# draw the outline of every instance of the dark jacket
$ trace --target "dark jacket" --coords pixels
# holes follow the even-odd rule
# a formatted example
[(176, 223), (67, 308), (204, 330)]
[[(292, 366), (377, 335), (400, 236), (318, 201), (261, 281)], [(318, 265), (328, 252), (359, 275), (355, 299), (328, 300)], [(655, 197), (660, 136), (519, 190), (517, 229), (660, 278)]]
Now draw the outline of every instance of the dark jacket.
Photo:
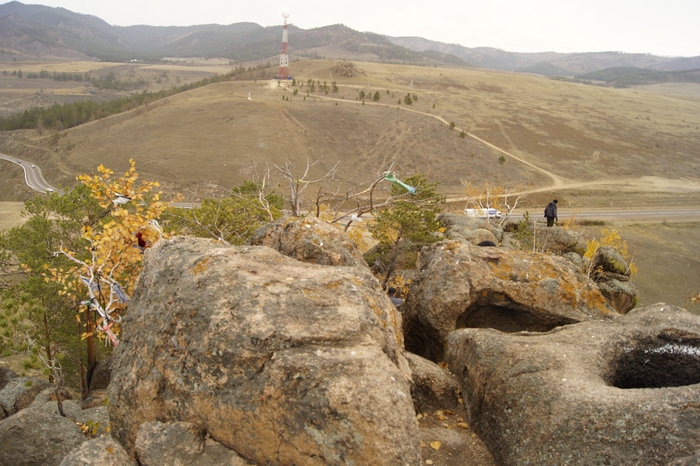
[(547, 206), (544, 212), (544, 216), (549, 218), (550, 217), (554, 218), (558, 220), (557, 213), (557, 204), (553, 202), (550, 202)]

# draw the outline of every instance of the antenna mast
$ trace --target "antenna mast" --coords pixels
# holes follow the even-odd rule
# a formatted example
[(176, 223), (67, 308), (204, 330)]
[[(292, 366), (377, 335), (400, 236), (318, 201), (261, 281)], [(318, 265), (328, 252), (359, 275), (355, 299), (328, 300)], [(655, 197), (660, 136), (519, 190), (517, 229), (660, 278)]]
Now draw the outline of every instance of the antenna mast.
[(289, 13), (283, 13), (284, 20), (284, 24), (280, 57), (279, 68), (279, 73), (276, 79), (285, 80), (288, 78), (289, 74), (288, 65), (289, 65), (288, 48), (288, 35), (287, 18), (289, 17)]

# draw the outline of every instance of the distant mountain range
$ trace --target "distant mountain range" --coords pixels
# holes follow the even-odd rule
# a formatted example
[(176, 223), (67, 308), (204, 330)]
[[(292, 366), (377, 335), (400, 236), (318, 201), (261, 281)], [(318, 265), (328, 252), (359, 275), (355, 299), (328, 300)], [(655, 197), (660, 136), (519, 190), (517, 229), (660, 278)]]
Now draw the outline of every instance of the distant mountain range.
[[(263, 27), (255, 23), (213, 24), (182, 27), (131, 26), (125, 27), (113, 26), (94, 16), (75, 13), (66, 9), (24, 4), (15, 1), (0, 5), (0, 54), (52, 58), (91, 58), (106, 61), (127, 61), (132, 60), (157, 61), (166, 57), (179, 58), (193, 57), (224, 58), (237, 62), (274, 59), (279, 53), (281, 40), (281, 26)], [(432, 66), (437, 65), (468, 66), (555, 76), (575, 76), (616, 67), (628, 67), (673, 72), (700, 68), (700, 56), (685, 58), (611, 52), (566, 54), (553, 52), (531, 53), (510, 52), (490, 47), (471, 48), (414, 37), (390, 37), (374, 33), (356, 31), (338, 24), (309, 30), (289, 25), (289, 50), (291, 58), (325, 58)]]

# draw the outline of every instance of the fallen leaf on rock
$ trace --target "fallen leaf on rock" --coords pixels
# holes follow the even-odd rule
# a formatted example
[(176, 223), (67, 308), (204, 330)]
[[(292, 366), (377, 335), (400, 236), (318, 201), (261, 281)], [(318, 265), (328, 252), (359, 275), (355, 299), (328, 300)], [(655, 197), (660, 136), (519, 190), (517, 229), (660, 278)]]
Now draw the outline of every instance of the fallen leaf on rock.
[(423, 418), (423, 415), (421, 414), (417, 414), (416, 416), (416, 420), (417, 419), (419, 420)]
[(459, 423), (455, 424), (455, 427), (457, 427), (465, 429), (469, 429), (470, 427), (468, 423), (462, 422), (457, 422)]
[(433, 464), (433, 461), (429, 459), (425, 461), (426, 464), (431, 465)]
[(437, 441), (434, 441), (430, 443), (430, 447), (437, 451), (438, 450), (439, 450), (441, 446), (441, 442)]

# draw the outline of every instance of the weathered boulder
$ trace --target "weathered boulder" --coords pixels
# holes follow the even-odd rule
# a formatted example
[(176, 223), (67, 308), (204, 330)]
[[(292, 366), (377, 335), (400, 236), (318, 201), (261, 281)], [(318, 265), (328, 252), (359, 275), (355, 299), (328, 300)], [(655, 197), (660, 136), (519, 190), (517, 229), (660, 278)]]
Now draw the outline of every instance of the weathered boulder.
[(460, 379), (471, 422), (502, 465), (549, 464), (665, 465), (675, 458), (691, 455), (700, 449), (700, 340), (700, 317), (673, 306), (658, 304), (634, 311), (611, 322), (591, 321), (565, 326), (544, 334), (523, 333), (507, 334), (490, 329), (459, 329), (449, 336), (447, 359), (450, 368)]
[(315, 217), (284, 217), (257, 229), (247, 244), (259, 246), (266, 246), (275, 250), (286, 256), (305, 262), (321, 265), (342, 266), (366, 266), (363, 258), (353, 241), (341, 230)]
[(58, 465), (69, 452), (87, 440), (77, 425), (70, 420), (59, 415), (36, 409), (24, 409), (0, 422), (0, 466), (47, 466)]
[(105, 405), (104, 406), (85, 409), (75, 412), (70, 416), (73, 420), (77, 421), (88, 427), (91, 436), (104, 435), (108, 434), (111, 429), (108, 409)]
[[(39, 395), (29, 407), (25, 409), (32, 409), (41, 410), (48, 413), (56, 414), (60, 414), (57, 403), (54, 396), (52, 401), (47, 401), (48, 397), (42, 396), (46, 390)], [(82, 411), (80, 404), (74, 400), (67, 399), (62, 401), (62, 407), (63, 411), (67, 417), (74, 419), (77, 414)], [(48, 390), (53, 391), (53, 388)]]
[(442, 360), (444, 342), (448, 334), (458, 328), (493, 328), (506, 332), (522, 331), (545, 332), (562, 325), (594, 319), (610, 319), (614, 315), (595, 283), (579, 273), (571, 263), (562, 257), (540, 254), (534, 254), (504, 248), (476, 247), (458, 242), (446, 241), (423, 248), (419, 257), (418, 272), (411, 285), (404, 311), (404, 332), (407, 350), (434, 361)]
[(700, 466), (700, 453), (695, 453), (694, 455), (676, 459), (669, 464), (669, 466)]
[(572, 230), (554, 226), (556, 227), (541, 227), (537, 228), (536, 237), (536, 248), (540, 251), (547, 251), (558, 254), (573, 252), (581, 256), (586, 252), (586, 242), (584, 237), (578, 233)]
[(609, 301), (614, 309), (621, 314), (625, 314), (637, 306), (639, 292), (637, 286), (629, 281), (621, 281), (613, 279), (613, 280), (598, 281), (597, 283), (602, 293)]
[(0, 390), (2, 390), (9, 381), (18, 377), (18, 375), (13, 371), (9, 369), (4, 367), (0, 367)]
[(169, 423), (163, 423), (156, 421), (142, 424), (137, 435), (135, 446), (136, 455), (141, 466), (179, 465), (198, 466), (218, 466), (222, 465), (235, 466), (243, 466), (251, 464), (229, 449), (207, 437), (205, 431), (190, 423), (183, 422)]
[(110, 380), (111, 376), (111, 372), (112, 358), (110, 357), (105, 359), (98, 362), (93, 370), (92, 377), (90, 381), (89, 391), (92, 392), (96, 390), (105, 389), (108, 387)]
[(143, 271), (138, 281), (123, 326), (123, 338), (114, 355), (109, 409), (114, 435), (132, 452), (140, 424), (157, 420), (190, 422), (204, 429), (215, 440), (255, 463), (302, 464), (372, 463), (379, 457), (387, 464), (415, 464), (420, 461), (415, 414), (410, 396), (410, 371), (402, 352), (401, 317), (367, 267), (328, 267), (296, 261), (264, 246), (223, 247), (210, 240), (179, 237), (159, 242), (146, 253)]
[[(34, 407), (38, 406), (43, 408), (44, 405), (50, 402), (56, 402), (57, 399), (56, 394), (56, 386), (52, 386), (44, 389), (35, 396), (33, 401), (29, 407)], [(77, 409), (81, 409), (74, 401), (80, 399), (80, 395), (70, 388), (62, 387), (60, 390), (61, 400), (65, 402), (68, 401), (72, 401), (75, 405)]]
[[(62, 461), (59, 466), (137, 466), (137, 463), (131, 458), (123, 447), (110, 436), (103, 436), (85, 442), (75, 449), (70, 452)], [(174, 463), (169, 464), (174, 465)]]
[(455, 411), (463, 409), (460, 403), (460, 384), (456, 377), (445, 369), (426, 359), (408, 352), (405, 355), (412, 373), (413, 386), (411, 392), (417, 412), (422, 413), (446, 409)]
[[(488, 450), (484, 444), (471, 430), (453, 425), (449, 428), (441, 427), (421, 427), (420, 432), (421, 444), (423, 448), (423, 457), (427, 464), (443, 465), (488, 466), (496, 466), (493, 456)], [(434, 449), (435, 442), (439, 442), (439, 446)]]
[(46, 380), (30, 377), (18, 377), (9, 380), (5, 386), (0, 392), (0, 419), (6, 418), (31, 405), (37, 395), (45, 389), (53, 386)]
[(90, 392), (87, 396), (82, 402), (82, 409), (86, 409), (104, 406), (108, 405), (108, 394), (107, 389), (99, 389)]
[(630, 273), (629, 267), (622, 255), (618, 250), (611, 246), (600, 246), (596, 251), (593, 257), (591, 265), (592, 269), (592, 274), (597, 274), (601, 272), (607, 272), (621, 275), (629, 277)]
[(492, 241), (497, 244), (503, 240), (503, 230), (499, 223), (452, 213), (442, 213), (437, 216), (438, 221), (445, 229), (445, 236), (450, 239), (477, 244), (482, 241)]
[(630, 268), (620, 252), (616, 249), (610, 246), (602, 246), (597, 249), (590, 263), (591, 278), (597, 283), (602, 293), (617, 312), (621, 314), (625, 314), (635, 307), (638, 301), (638, 288), (630, 282), (630, 277), (631, 273)]
[(582, 271), (583, 269), (583, 263), (582, 256), (574, 252), (570, 252), (562, 254), (562, 258), (563, 257), (570, 261), (577, 269), (578, 270)]

